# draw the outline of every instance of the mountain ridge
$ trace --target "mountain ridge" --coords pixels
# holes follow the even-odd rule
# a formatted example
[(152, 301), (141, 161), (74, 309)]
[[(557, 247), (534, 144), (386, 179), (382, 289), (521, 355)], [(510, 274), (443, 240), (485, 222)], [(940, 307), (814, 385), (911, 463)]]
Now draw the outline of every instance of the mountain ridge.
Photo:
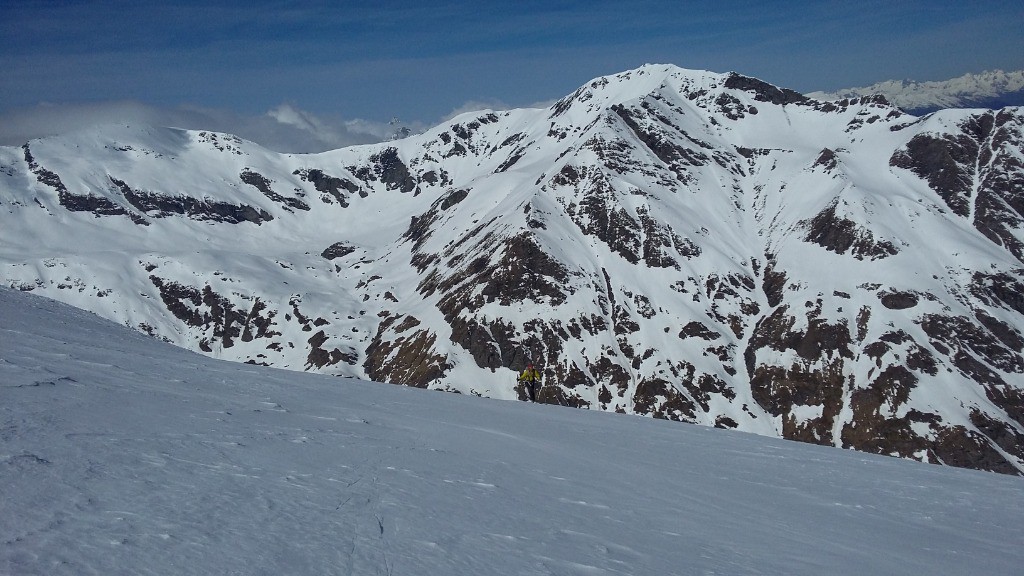
[(530, 360), (544, 370), (543, 402), (678, 420), (928, 461), (1012, 473), (1024, 471), (1024, 396), (1017, 381), (1024, 368), (1023, 305), (1014, 292), (1024, 288), (1020, 174), (1020, 111), (946, 111), (919, 119), (873, 96), (824, 103), (746, 76), (649, 65), (589, 82), (548, 108), (470, 113), (404, 140), (307, 155), (277, 154), (232, 136), (209, 132), (112, 127), (0, 149), (0, 218), (6, 231), (0, 258), (0, 282), (69, 302), (186, 347), (220, 358), (510, 399), (525, 397), (514, 376)]
[(822, 100), (835, 100), (875, 95), (882, 95), (894, 104), (915, 115), (922, 115), (949, 108), (999, 108), (1024, 105), (1024, 71), (1005, 71), (996, 69), (975, 74), (969, 73), (959, 77), (942, 81), (888, 80), (864, 87), (842, 89), (833, 91), (818, 91), (806, 94), (812, 98)]

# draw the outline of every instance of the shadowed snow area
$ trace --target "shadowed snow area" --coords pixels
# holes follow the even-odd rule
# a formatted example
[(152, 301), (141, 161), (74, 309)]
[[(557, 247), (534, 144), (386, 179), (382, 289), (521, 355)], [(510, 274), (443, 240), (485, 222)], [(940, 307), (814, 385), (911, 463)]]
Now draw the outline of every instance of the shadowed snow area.
[(1016, 574), (1024, 557), (1024, 485), (1020, 478), (916, 463), (735, 432), (636, 417), (494, 400), (222, 362), (187, 352), (55, 301), (0, 289), (0, 574), (389, 574), (393, 575), (568, 574)]

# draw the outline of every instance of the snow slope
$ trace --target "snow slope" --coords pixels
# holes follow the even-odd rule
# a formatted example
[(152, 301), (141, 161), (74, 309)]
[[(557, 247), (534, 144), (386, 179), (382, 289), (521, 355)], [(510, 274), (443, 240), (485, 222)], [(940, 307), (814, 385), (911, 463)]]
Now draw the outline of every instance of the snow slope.
[(77, 309), (35, 296), (0, 288), (0, 573), (13, 575), (216, 574), (560, 575), (721, 574), (853, 575), (874, 574), (1017, 574), (1024, 559), (1024, 485), (1019, 478), (922, 464), (729, 431), (543, 405), (507, 402), (222, 362), (172, 347)]

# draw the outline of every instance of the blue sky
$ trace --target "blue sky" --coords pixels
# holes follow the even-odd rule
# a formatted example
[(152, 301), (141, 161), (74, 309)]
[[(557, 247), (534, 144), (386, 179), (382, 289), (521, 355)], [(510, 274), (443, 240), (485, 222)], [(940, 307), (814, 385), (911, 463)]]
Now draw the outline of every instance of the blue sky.
[(803, 92), (861, 86), (888, 79), (940, 80), (986, 69), (1024, 69), (1024, 3), (1017, 1), (706, 1), (607, 1), (431, 2), (427, 1), (331, 2), (104, 1), (100, 2), (7, 1), (0, 24), (0, 141), (7, 145), (4, 123), (31, 135), (31, 118), (41, 115), (53, 125), (91, 115), (106, 118), (140, 111), (184, 124), (205, 120), (217, 125), (285, 123), (280, 118), (336, 131), (339, 141), (386, 130), (387, 120), (396, 116), (412, 126), (433, 125), (457, 110), (488, 106), (497, 108), (526, 106), (559, 98), (590, 79), (652, 62), (723, 72), (733, 70)]

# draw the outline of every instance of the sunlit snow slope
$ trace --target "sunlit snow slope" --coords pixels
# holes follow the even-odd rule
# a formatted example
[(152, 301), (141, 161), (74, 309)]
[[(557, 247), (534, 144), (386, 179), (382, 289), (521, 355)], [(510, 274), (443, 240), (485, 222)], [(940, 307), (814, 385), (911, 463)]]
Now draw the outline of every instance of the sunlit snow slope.
[(834, 575), (895, 574), (1017, 574), (1024, 557), (1024, 482), (1009, 476), (939, 467), (722, 430), (548, 406), (497, 401), (216, 361), (166, 344), (54, 301), (0, 288), (0, 575), (218, 574), (559, 575), (743, 574)]
[(590, 82), (548, 108), (466, 114), (406, 140), (308, 155), (281, 155), (226, 134), (133, 126), (106, 126), (0, 149), (0, 284), (58, 299), (184, 347), (223, 359), (507, 399), (525, 398), (514, 376), (532, 360), (544, 374), (541, 402), (671, 419), (943, 464), (1012, 473), (1024, 471), (1024, 117), (1020, 110), (951, 110), (918, 119), (873, 97), (824, 103), (746, 76), (650, 65)]

